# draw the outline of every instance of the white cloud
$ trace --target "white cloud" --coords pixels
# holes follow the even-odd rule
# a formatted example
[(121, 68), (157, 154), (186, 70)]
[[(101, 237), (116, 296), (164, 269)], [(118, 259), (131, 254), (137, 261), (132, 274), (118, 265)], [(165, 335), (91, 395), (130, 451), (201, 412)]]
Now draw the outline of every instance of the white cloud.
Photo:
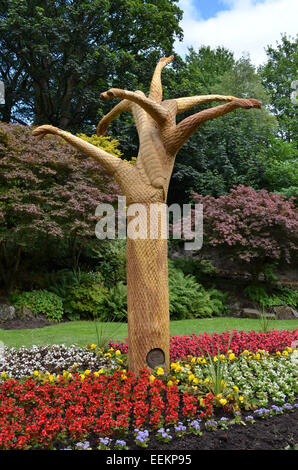
[(249, 52), (252, 63), (256, 65), (266, 62), (265, 46), (276, 45), (276, 41), (280, 42), (281, 34), (285, 33), (289, 36), (296, 36), (297, 32), (298, 5), (297, 0), (264, 0), (261, 4), (253, 0), (222, 0), (223, 4), (229, 5), (230, 10), (221, 11), (214, 17), (203, 21), (195, 11), (193, 0), (183, 0), (179, 2), (179, 7), (185, 12), (181, 25), (184, 31), (184, 39), (182, 43), (176, 41), (175, 46), (177, 53), (183, 56), (187, 52), (187, 48), (191, 46), (197, 49), (202, 45), (209, 45), (213, 48), (223, 46), (232, 51), (237, 59)]

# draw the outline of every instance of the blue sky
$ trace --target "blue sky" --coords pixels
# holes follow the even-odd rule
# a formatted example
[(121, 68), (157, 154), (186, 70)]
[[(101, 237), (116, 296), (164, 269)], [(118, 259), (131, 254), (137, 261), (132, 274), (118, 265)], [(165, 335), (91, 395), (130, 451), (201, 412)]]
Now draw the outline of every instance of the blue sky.
[(179, 0), (178, 5), (185, 12), (181, 25), (184, 31), (184, 39), (182, 43), (177, 41), (175, 45), (176, 52), (183, 56), (187, 53), (188, 47), (193, 46), (196, 50), (202, 45), (209, 45), (213, 48), (223, 46), (232, 51), (236, 59), (249, 54), (252, 63), (257, 66), (266, 61), (265, 47), (269, 45), (275, 46), (277, 41), (280, 41), (281, 34), (285, 33), (289, 36), (295, 37), (298, 32), (298, 0)]
[(206, 20), (207, 19), (214, 16), (218, 11), (229, 10), (230, 8), (227, 3), (225, 4), (225, 2), (218, 0), (194, 0), (193, 4), (195, 8), (197, 16), (197, 19), (202, 18)]

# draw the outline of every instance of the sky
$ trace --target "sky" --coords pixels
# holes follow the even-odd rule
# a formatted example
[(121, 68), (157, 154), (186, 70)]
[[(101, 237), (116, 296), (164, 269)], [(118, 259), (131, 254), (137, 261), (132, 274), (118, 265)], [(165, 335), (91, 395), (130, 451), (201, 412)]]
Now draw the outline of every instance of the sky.
[(184, 32), (183, 42), (176, 41), (175, 48), (178, 54), (184, 57), (189, 47), (193, 46), (196, 51), (203, 45), (208, 45), (213, 49), (219, 46), (223, 46), (233, 52), (235, 59), (249, 55), (252, 63), (257, 67), (267, 60), (265, 49), (269, 44), (276, 48), (276, 43), (281, 41), (281, 35), (285, 32), (287, 36), (296, 37), (298, 30), (298, 0), (178, 0), (178, 6), (184, 12), (183, 19), (180, 24)]

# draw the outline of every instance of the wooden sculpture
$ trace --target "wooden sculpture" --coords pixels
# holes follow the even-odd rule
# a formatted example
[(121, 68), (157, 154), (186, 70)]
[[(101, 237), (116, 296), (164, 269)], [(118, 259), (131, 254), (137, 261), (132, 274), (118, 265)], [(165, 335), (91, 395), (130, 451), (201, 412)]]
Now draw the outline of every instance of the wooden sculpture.
[[(127, 204), (140, 203), (146, 207), (148, 217), (143, 217), (141, 223), (143, 229), (148, 230), (150, 204), (154, 203), (154, 211), (158, 213), (158, 205), (162, 206), (166, 203), (169, 184), (177, 152), (203, 122), (223, 115), (238, 108), (261, 108), (261, 103), (254, 99), (240, 99), (232, 96), (208, 95), (179, 98), (162, 101), (161, 73), (163, 68), (172, 61), (173, 56), (161, 58), (154, 72), (148, 97), (141, 91), (130, 91), (113, 88), (101, 94), (102, 99), (118, 98), (122, 100), (98, 123), (97, 134), (102, 136), (106, 131), (110, 122), (122, 112), (132, 112), (137, 129), (139, 138), (139, 152), (134, 166), (75, 136), (70, 133), (49, 125), (44, 125), (36, 128), (32, 133), (40, 138), (48, 134), (56, 134), (81, 152), (97, 161), (114, 177), (126, 197)], [(169, 307), (167, 251), (167, 241), (159, 230), (157, 238), (135, 239), (127, 238), (127, 290), (128, 312), (128, 345), (129, 369), (137, 374), (141, 368), (152, 369), (158, 365), (162, 366), (167, 373), (169, 369)], [(213, 101), (227, 101), (227, 103), (201, 111), (188, 117), (176, 125), (176, 116), (185, 111), (202, 103)], [(153, 212), (153, 216), (159, 216)]]

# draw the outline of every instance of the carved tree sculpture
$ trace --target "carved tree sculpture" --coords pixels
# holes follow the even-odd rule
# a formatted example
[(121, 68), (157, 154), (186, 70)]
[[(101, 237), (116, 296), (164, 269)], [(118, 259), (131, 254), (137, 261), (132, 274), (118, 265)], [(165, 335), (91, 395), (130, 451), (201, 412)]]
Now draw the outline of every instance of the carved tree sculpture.
[[(150, 204), (154, 203), (155, 208), (166, 203), (169, 184), (177, 152), (203, 122), (223, 115), (238, 108), (261, 108), (261, 103), (254, 99), (240, 99), (232, 96), (208, 95), (180, 98), (162, 101), (161, 73), (163, 68), (172, 61), (173, 56), (161, 58), (154, 72), (148, 97), (141, 91), (130, 91), (113, 88), (101, 94), (101, 99), (117, 98), (122, 100), (98, 123), (97, 134), (104, 135), (111, 121), (123, 112), (132, 112), (139, 135), (139, 151), (135, 166), (122, 160), (65, 131), (49, 125), (39, 126), (32, 133), (40, 138), (49, 133), (58, 135), (81, 152), (99, 162), (117, 181), (126, 197), (128, 207), (131, 203), (142, 203), (146, 208), (148, 216), (143, 218), (142, 223), (147, 230), (148, 226)], [(127, 239), (127, 282), (129, 369), (137, 374), (141, 368), (151, 369), (158, 365), (162, 365), (165, 371), (169, 371), (169, 300), (168, 285), (167, 240), (160, 236), (160, 230), (157, 239)], [(176, 125), (176, 116), (185, 111), (202, 103), (213, 101), (227, 101), (228, 103), (204, 110), (188, 117)]]

